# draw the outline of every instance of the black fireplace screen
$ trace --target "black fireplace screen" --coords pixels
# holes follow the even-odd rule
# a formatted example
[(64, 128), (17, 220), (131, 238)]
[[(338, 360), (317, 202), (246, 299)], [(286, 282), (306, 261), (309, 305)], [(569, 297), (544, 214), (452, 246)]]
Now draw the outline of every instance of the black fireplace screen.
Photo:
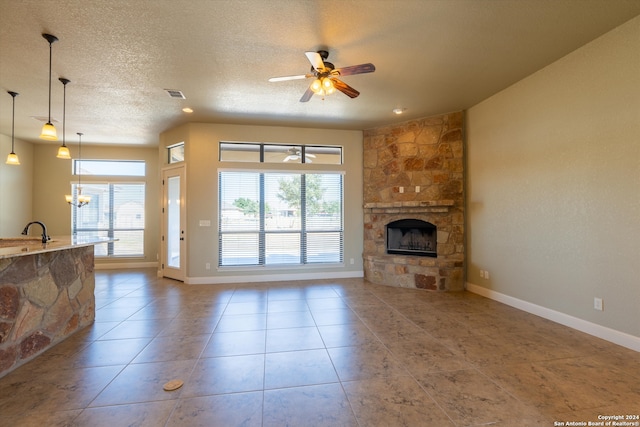
[(428, 222), (416, 219), (404, 219), (389, 223), (386, 227), (387, 233), (387, 254), (396, 254), (437, 257), (436, 247), (437, 241), (437, 230), (436, 226)]

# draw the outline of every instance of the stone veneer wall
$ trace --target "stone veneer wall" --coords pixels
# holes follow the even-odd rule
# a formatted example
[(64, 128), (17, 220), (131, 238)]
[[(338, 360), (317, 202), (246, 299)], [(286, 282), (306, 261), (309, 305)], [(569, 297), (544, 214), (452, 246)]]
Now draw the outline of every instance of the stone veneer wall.
[[(368, 130), (364, 132), (364, 265), (365, 277), (371, 282), (393, 286), (437, 290), (462, 290), (464, 286), (464, 254), (465, 230), (464, 217), (463, 112), (455, 113), (409, 121), (396, 125)], [(386, 254), (385, 225), (392, 221), (406, 218), (418, 218), (437, 226), (437, 258)]]
[(29, 360), (70, 335), (92, 323), (95, 317), (95, 303), (94, 246), (88, 246), (51, 252), (0, 259), (0, 377)]

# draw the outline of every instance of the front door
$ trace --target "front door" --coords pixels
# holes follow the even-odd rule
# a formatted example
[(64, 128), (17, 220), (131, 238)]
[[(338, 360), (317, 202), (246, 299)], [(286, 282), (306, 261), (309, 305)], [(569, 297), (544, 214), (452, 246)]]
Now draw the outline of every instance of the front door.
[(163, 170), (163, 224), (162, 247), (162, 276), (178, 280), (184, 281), (185, 273), (185, 231), (186, 217), (185, 194), (185, 173), (184, 166)]

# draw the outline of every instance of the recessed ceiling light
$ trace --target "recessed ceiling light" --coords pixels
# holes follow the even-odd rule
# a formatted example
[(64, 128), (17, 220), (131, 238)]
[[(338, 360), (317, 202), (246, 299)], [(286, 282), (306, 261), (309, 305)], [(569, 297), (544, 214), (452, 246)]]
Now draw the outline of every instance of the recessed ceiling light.
[(403, 114), (406, 110), (406, 108), (395, 108), (391, 111), (395, 114), (398, 115)]
[(193, 113), (193, 109), (189, 108), (190, 107), (186, 107), (182, 109), (183, 112), (188, 113)]

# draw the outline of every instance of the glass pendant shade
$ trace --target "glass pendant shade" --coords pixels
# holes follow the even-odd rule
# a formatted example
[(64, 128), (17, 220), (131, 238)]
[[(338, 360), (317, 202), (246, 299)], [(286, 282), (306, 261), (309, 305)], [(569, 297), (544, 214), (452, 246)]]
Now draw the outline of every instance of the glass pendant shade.
[(11, 165), (20, 165), (19, 159), (17, 155), (13, 152), (12, 152), (7, 156), (6, 163), (6, 164)]
[(70, 152), (69, 148), (65, 145), (63, 145), (58, 148), (57, 157), (56, 155), (57, 158), (66, 159), (71, 159)]
[(40, 137), (42, 139), (54, 141), (58, 140), (57, 139), (57, 132), (55, 128), (52, 123), (48, 122), (43, 126), (42, 131)]

